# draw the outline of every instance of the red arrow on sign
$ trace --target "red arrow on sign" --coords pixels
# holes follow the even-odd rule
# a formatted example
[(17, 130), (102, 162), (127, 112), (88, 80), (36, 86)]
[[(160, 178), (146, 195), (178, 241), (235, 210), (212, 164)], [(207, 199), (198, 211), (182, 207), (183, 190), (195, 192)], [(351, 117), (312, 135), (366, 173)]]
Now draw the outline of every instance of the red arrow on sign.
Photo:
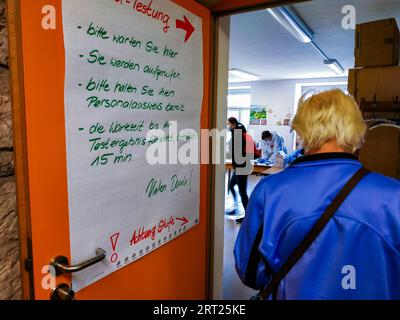
[(186, 31), (185, 42), (186, 43), (190, 38), (193, 33), (194, 33), (195, 29), (186, 16), (183, 16), (184, 20), (184, 21), (176, 19), (176, 28), (178, 29), (182, 29)]
[(187, 225), (186, 224), (190, 221), (185, 217), (181, 218), (177, 218), (175, 219), (183, 222), (183, 224), (181, 226)]

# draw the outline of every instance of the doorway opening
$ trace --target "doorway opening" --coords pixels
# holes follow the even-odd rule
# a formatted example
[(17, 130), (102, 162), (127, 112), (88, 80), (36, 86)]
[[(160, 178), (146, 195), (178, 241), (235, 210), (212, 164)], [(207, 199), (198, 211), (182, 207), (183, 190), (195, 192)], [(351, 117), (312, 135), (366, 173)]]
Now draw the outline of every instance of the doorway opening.
[[(218, 124), (221, 128), (225, 128), (228, 118), (233, 117), (243, 124), (257, 145), (265, 131), (281, 136), (284, 142), (285, 154), (289, 155), (302, 147), (291, 127), (291, 122), (297, 110), (299, 99), (304, 95), (311, 94), (338, 88), (348, 94), (349, 70), (354, 68), (355, 28), (344, 28), (343, 21), (347, 16), (344, 8), (350, 6), (356, 10), (356, 24), (395, 17), (400, 23), (400, 6), (397, 1), (387, 0), (313, 0), (284, 6), (241, 13), (219, 18), (218, 63), (224, 65), (218, 67), (218, 82), (226, 91), (219, 89)], [(216, 169), (216, 201), (223, 199), (225, 214), (223, 219), (224, 235), (223, 248), (218, 252), (223, 253), (222, 292), (220, 297), (224, 299), (245, 300), (258, 293), (242, 284), (236, 272), (233, 252), (236, 238), (241, 226), (236, 220), (244, 217), (245, 209), (241, 201), (237, 184), (235, 188), (236, 200), (229, 188), (232, 172), (231, 159), (227, 156), (225, 167)], [(248, 177), (247, 194), (250, 196), (254, 188), (265, 176), (278, 173), (288, 164), (278, 164), (273, 161), (263, 163), (255, 161), (253, 173)], [(221, 219), (221, 207), (217, 205), (215, 214), (216, 220)], [(228, 131), (225, 149), (229, 151), (231, 138)], [(229, 58), (229, 64), (221, 60)]]

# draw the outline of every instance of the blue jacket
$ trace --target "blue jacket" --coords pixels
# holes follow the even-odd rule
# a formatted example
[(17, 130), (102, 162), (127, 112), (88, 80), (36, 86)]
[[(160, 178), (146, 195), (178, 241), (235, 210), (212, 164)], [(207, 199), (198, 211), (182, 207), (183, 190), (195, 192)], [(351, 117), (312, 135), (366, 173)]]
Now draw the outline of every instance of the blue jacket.
[[(375, 173), (369, 173), (351, 193), (313, 244), (280, 284), (278, 299), (400, 299), (400, 182)], [(264, 289), (271, 279), (272, 273), (277, 272), (288, 257), (306, 235), (337, 194), (356, 171), (361, 168), (361, 164), (352, 155), (339, 153), (307, 156), (298, 159), (289, 167), (282, 172), (262, 179), (253, 192), (246, 211), (246, 216), (239, 232), (234, 251), (237, 272), (244, 284), (255, 289)]]

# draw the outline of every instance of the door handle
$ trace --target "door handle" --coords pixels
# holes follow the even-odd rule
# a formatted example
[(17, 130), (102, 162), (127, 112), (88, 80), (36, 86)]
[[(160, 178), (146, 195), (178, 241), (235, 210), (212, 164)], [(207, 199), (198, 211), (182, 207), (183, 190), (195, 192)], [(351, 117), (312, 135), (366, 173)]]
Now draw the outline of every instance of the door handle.
[(86, 261), (80, 263), (76, 265), (69, 265), (69, 261), (67, 257), (63, 256), (57, 256), (51, 261), (49, 265), (54, 268), (56, 272), (56, 276), (59, 276), (63, 274), (69, 274), (79, 272), (104, 260), (106, 256), (106, 250), (99, 248), (96, 251), (96, 256)]

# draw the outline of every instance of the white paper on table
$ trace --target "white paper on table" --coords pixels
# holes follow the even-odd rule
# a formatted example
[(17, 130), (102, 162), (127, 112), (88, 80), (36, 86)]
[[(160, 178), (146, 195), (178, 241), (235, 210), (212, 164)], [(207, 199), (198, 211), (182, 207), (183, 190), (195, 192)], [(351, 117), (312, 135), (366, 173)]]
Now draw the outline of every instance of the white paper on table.
[[(179, 130), (189, 128), (199, 131), (203, 92), (203, 70), (202, 19), (168, 0), (152, 0), (152, 7), (170, 16), (168, 34), (163, 31), (164, 24), (132, 9), (133, 1), (97, 0), (63, 0), (63, 22), (66, 57), (65, 104), (70, 235), (71, 260), (73, 264), (93, 258), (96, 248), (104, 248), (108, 255), (103, 262), (73, 275), (73, 290), (78, 291), (146, 255), (198, 224), (199, 220), (199, 198), (200, 172), (199, 165), (149, 165), (146, 160), (146, 147), (128, 146), (122, 152), (128, 161), (115, 164), (110, 159), (105, 166), (92, 165), (96, 157), (109, 153), (115, 153), (108, 158), (115, 161), (120, 152), (116, 147), (110, 150), (91, 150), (92, 144), (91, 139), (125, 139), (146, 137), (148, 124), (152, 121), (162, 123), (177, 120)], [(137, 110), (120, 108), (89, 107), (87, 99), (93, 96), (103, 99), (126, 100), (184, 104), (185, 112)], [(117, 82), (130, 83), (138, 89), (138, 93), (89, 92), (86, 87), (90, 79), (97, 81), (106, 79), (112, 88)], [(122, 123), (136, 123), (144, 120), (146, 130), (139, 132), (107, 133), (90, 133), (89, 129), (99, 123), (107, 129), (115, 121)], [(170, 187), (171, 178), (176, 175), (181, 179), (186, 178), (187, 183), (177, 191), (161, 193), (149, 198), (145, 191), (152, 178), (161, 181)], [(140, 65), (140, 71), (113, 68), (108, 64), (88, 63), (92, 50), (97, 50), (109, 62), (112, 58), (129, 60)], [(145, 65), (160, 66), (178, 71), (182, 79), (172, 80), (164, 79), (158, 80), (143, 71)], [(146, 53), (145, 46), (148, 41), (157, 44), (163, 53), (165, 44), (179, 53), (175, 60), (162, 55)], [(185, 31), (176, 28), (176, 19), (184, 21), (184, 15), (196, 29), (185, 44)], [(114, 34), (133, 37), (141, 42), (141, 48), (113, 42)], [(155, 225), (157, 230), (148, 234), (153, 236), (131, 245), (132, 236), (142, 228), (153, 231)], [(87, 34), (90, 24), (94, 26), (103, 26), (110, 38), (95, 37)], [(152, 97), (144, 97), (139, 94), (143, 85), (149, 85), (157, 93)], [(164, 87), (175, 92), (174, 97), (162, 97), (157, 94)], [(157, 229), (163, 219), (175, 222), (167, 229)]]

